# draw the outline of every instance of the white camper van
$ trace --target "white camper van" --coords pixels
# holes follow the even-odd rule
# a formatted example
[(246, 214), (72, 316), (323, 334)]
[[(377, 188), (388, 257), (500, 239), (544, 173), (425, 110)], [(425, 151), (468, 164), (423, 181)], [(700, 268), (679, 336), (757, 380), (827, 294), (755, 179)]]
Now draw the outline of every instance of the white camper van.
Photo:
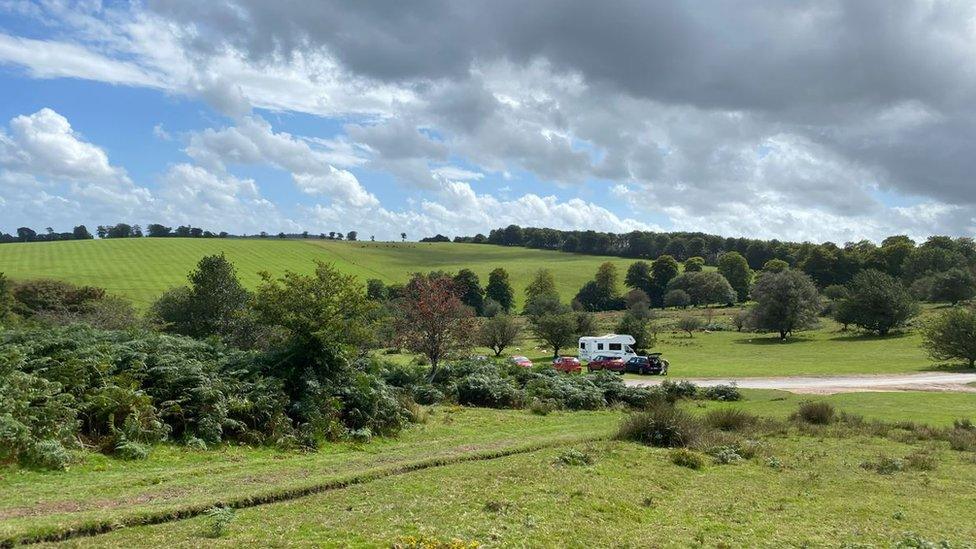
[(630, 335), (607, 334), (609, 335), (594, 337), (583, 337), (579, 338), (579, 342), (578, 355), (580, 359), (590, 361), (594, 359), (598, 356), (607, 356), (620, 357), (625, 361), (637, 354), (632, 347), (636, 340)]

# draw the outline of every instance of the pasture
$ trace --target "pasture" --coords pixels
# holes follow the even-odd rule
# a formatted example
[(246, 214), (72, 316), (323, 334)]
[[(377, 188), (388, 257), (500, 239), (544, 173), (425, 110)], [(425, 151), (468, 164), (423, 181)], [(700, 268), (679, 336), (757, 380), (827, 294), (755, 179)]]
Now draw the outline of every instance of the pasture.
[[(337, 443), (313, 455), (233, 448), (203, 454), (176, 448), (162, 450), (144, 463), (107, 463), (97, 458), (66, 473), (45, 474), (26, 472), (2, 478), (2, 492), (17, 495), (0, 509), (3, 536), (32, 536), (101, 524), (130, 525), (105, 534), (68, 540), (66, 546), (271, 546), (285, 544), (370, 547), (417, 546), (410, 543), (476, 543), (491, 547), (542, 546), (740, 546), (744, 545), (813, 546), (853, 543), (886, 546), (918, 540), (964, 542), (976, 536), (973, 521), (957, 520), (976, 511), (976, 460), (972, 452), (951, 451), (943, 442), (792, 429), (779, 435), (763, 437), (757, 456), (730, 464), (709, 463), (698, 471), (672, 464), (670, 451), (610, 440), (622, 413), (557, 413), (541, 417), (522, 412), (436, 407), (427, 423), (413, 428), (397, 441), (380, 441), (365, 447)], [(888, 407), (875, 407), (870, 418), (898, 419), (897, 407), (937, 405), (928, 394), (910, 394)], [(197, 512), (218, 502), (243, 503), (214, 540), (214, 518)], [(325, 488), (251, 508), (247, 502), (309, 486)], [(865, 465), (882, 461), (922, 464), (880, 473)], [(767, 401), (769, 395), (750, 393), (746, 403)], [(138, 526), (154, 517), (164, 519), (162, 524)], [(186, 520), (167, 520), (182, 513), (196, 515)]]
[(524, 297), (522, 291), (538, 268), (552, 269), (562, 299), (568, 302), (585, 282), (592, 279), (600, 263), (609, 261), (617, 265), (622, 279), (632, 260), (490, 245), (443, 243), (350, 242), (321, 240), (162, 238), (142, 238), (3, 244), (0, 248), (0, 271), (12, 278), (56, 278), (79, 284), (98, 286), (130, 300), (140, 309), (146, 308), (154, 298), (171, 287), (185, 284), (187, 274), (204, 255), (223, 253), (234, 263), (245, 286), (254, 287), (259, 281), (258, 271), (280, 274), (286, 270), (312, 272), (314, 259), (333, 263), (342, 271), (357, 276), (362, 283), (373, 277), (388, 283), (406, 282), (412, 273), (439, 270), (455, 272), (462, 268), (469, 268), (478, 274), (482, 284), (486, 284), (489, 272), (498, 267), (506, 268), (516, 292), (516, 303), (520, 306)]

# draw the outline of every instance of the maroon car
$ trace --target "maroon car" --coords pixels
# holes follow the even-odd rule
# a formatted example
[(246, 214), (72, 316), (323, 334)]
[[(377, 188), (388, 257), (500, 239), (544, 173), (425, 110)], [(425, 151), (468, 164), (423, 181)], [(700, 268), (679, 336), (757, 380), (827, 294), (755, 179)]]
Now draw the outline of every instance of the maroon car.
[(581, 371), (581, 365), (579, 360), (575, 357), (561, 356), (556, 358), (552, 361), (553, 367), (555, 370), (568, 373), (577, 373)]
[(606, 370), (621, 373), (623, 373), (625, 368), (625, 363), (622, 358), (611, 356), (598, 356), (593, 360), (587, 363), (587, 367), (590, 372), (602, 370)]

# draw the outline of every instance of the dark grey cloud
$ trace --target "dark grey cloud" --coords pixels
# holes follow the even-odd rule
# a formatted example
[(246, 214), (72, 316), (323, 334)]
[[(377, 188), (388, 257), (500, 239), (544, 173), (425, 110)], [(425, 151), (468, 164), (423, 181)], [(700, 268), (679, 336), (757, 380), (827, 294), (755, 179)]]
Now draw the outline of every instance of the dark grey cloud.
[[(976, 205), (976, 69), (976, 4), (964, 1), (818, 0), (693, 3), (622, 0), (614, 2), (535, 0), (376, 2), (230, 0), (220, 3), (181, 0), (150, 0), (150, 9), (193, 30), (186, 45), (202, 54), (231, 47), (254, 60), (270, 61), (312, 50), (325, 51), (353, 76), (412, 90), (421, 102), (393, 107), (397, 114), (372, 126), (350, 126), (350, 136), (380, 152), (375, 163), (418, 185), (437, 184), (423, 173), (430, 163), (456, 153), (487, 170), (526, 169), (546, 180), (573, 185), (598, 179), (628, 186), (633, 205), (740, 218), (758, 201), (800, 208), (860, 224), (862, 215), (885, 215), (877, 191), (887, 191), (943, 205), (969, 207)], [(971, 230), (974, 216), (954, 210), (958, 233)], [(427, 143), (417, 126), (430, 127), (441, 139)]]

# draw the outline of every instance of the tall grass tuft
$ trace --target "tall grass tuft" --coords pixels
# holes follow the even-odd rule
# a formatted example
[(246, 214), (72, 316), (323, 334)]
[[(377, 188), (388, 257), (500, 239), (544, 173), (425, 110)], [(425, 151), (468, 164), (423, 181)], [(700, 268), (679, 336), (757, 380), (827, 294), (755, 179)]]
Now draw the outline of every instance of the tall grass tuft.
[(834, 422), (837, 417), (836, 409), (830, 404), (822, 401), (808, 401), (800, 404), (798, 409), (790, 418), (797, 419), (806, 423), (817, 425), (826, 425)]
[(622, 440), (628, 440), (655, 447), (686, 447), (695, 443), (701, 436), (705, 428), (702, 421), (669, 403), (657, 403), (644, 410), (633, 413), (624, 419), (615, 438)]

